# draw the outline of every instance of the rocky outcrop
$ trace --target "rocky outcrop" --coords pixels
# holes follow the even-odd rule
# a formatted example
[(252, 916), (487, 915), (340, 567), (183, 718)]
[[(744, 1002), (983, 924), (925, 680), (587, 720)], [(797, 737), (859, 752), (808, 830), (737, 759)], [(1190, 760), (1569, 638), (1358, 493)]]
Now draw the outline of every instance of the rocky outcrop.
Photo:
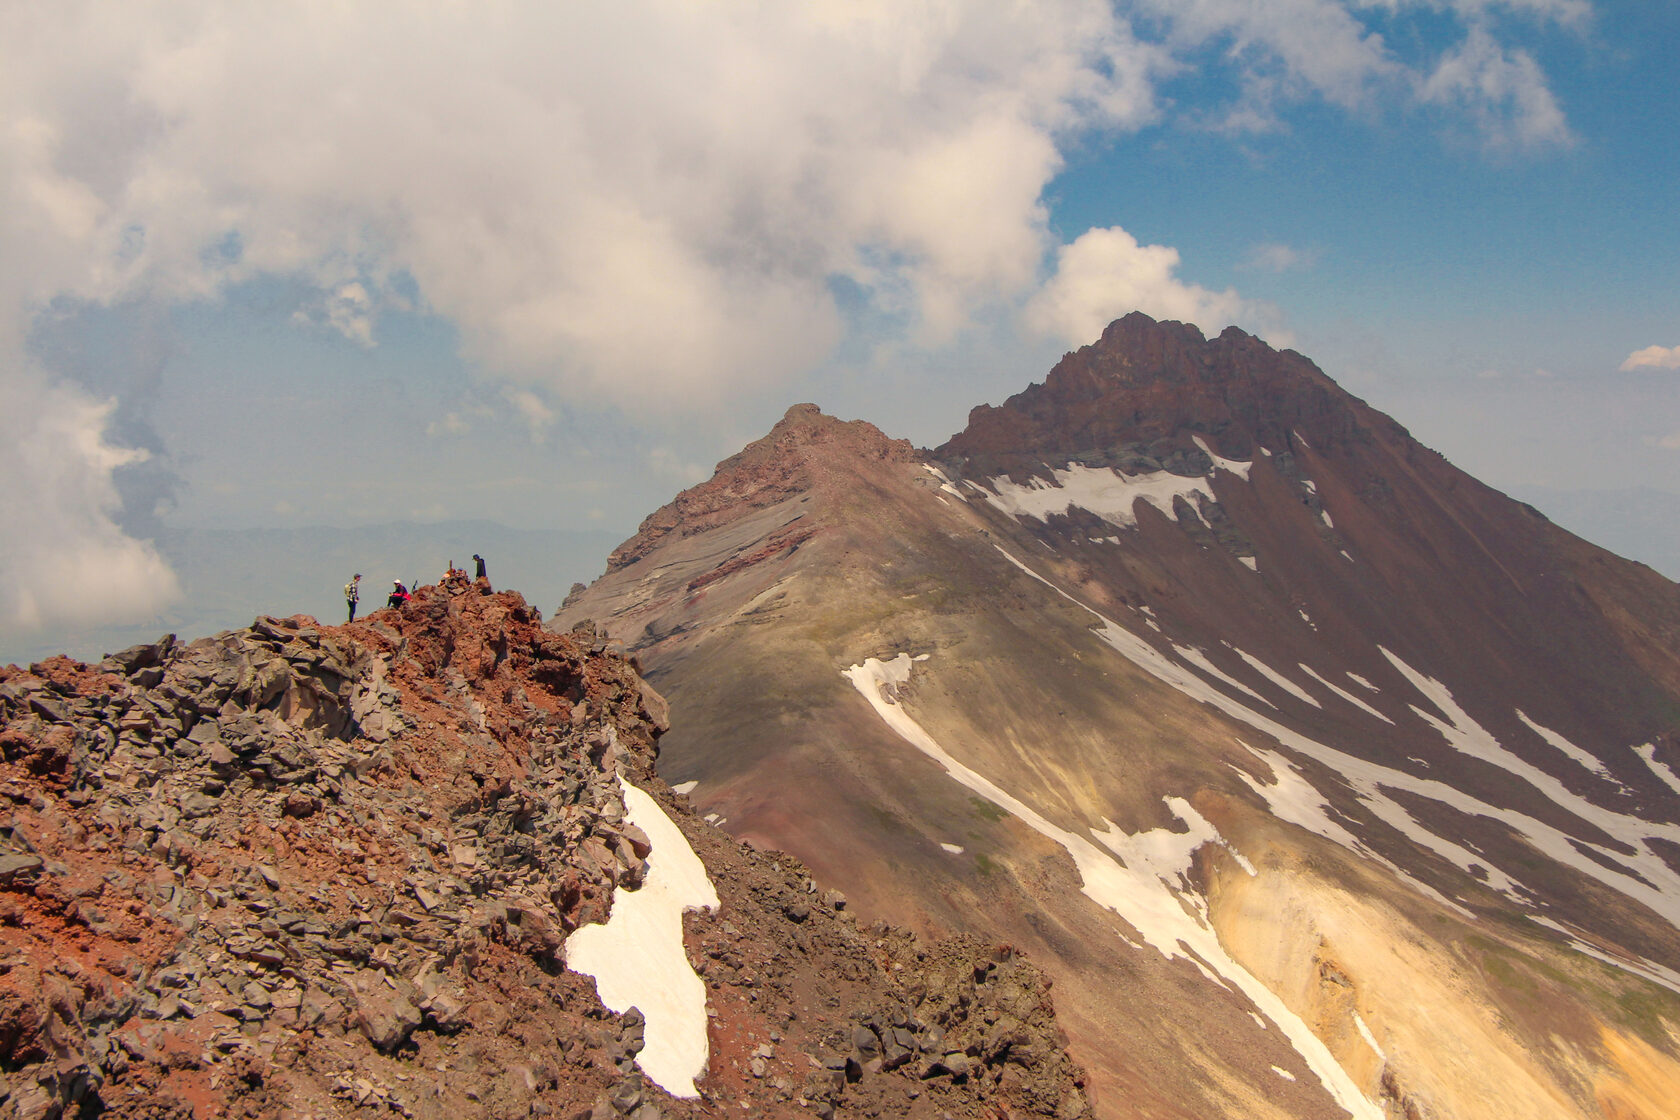
[(1300, 438), (1323, 450), (1360, 437), (1361, 429), (1377, 424), (1398, 432), (1400, 427), (1343, 392), (1308, 359), (1291, 350), (1278, 351), (1234, 326), (1207, 340), (1193, 324), (1155, 321), (1136, 311), (1112, 323), (1097, 342), (1066, 355), (1040, 384), (1031, 385), (999, 406), (982, 405), (971, 410), (967, 427), (934, 452), (942, 459), (975, 464), (970, 473), (1015, 471), (1060, 459), (1136, 472), (1163, 469), (1182, 474), (1202, 473), (1208, 465), (1188, 439), (1188, 432), (1208, 434), (1223, 455), (1246, 459), (1261, 445), (1275, 452), (1291, 452)]
[[(857, 930), (839, 897), (822, 893), (789, 858), (743, 849), (692, 817), (652, 773), (666, 706), (630, 665), (588, 634), (550, 634), (520, 596), (457, 580), (351, 626), (324, 627), (301, 615), (182, 644), (171, 637), (85, 666), (62, 658), (0, 672), (0, 1117), (398, 1114), (405, 1116), (692, 1116), (786, 1107), (843, 1115), (891, 1101), (899, 1114), (993, 1115), (991, 1101), (1025, 1115), (1081, 1115), (1082, 1101), (1034, 972), (1006, 955), (988, 968), (977, 945), (925, 949)], [(607, 1012), (589, 979), (564, 969), (567, 935), (610, 914), (615, 891), (637, 889), (655, 852), (625, 814), (621, 777), (655, 794), (709, 864), (724, 906), (691, 919), (691, 952), (714, 992), (713, 1064), (698, 1102), (674, 1100), (640, 1075), (641, 1012)], [(1002, 1048), (987, 1030), (1001, 1021), (1023, 1025)], [(830, 1051), (855, 1060), (836, 1080), (824, 1072)]]

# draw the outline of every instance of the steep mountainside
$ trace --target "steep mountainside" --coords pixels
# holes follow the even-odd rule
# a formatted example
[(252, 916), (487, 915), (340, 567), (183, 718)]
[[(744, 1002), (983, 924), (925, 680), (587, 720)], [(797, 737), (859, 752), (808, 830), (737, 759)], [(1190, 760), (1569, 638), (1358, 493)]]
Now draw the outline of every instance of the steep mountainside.
[(1209, 341), (1192, 327), (1130, 315), (1003, 406), (976, 408), (965, 431), (930, 453), (801, 406), (709, 480), (651, 517), (595, 585), (568, 598), (558, 624), (591, 617), (639, 656), (676, 714), (659, 769), (734, 836), (792, 851), (866, 913), (932, 933), (963, 931), (1021, 946), (1057, 978), (1057, 1001), (1102, 1116), (1669, 1116), (1680, 1069), (1680, 593), (1657, 574), (1587, 544), (1459, 471), (1292, 352), (1277, 352), (1235, 328)]
[(0, 1117), (556, 1117), (843, 1116), (1088, 1116), (1041, 974), (1007, 946), (971, 938), (928, 943), (883, 923), (860, 931), (840, 893), (819, 887), (794, 857), (741, 846), (697, 819), (652, 771), (666, 706), (629, 664), (588, 633), (550, 634), (520, 596), (457, 578), (348, 627), (272, 617), (212, 638), (138, 646), (90, 666), (59, 657), (0, 676)]

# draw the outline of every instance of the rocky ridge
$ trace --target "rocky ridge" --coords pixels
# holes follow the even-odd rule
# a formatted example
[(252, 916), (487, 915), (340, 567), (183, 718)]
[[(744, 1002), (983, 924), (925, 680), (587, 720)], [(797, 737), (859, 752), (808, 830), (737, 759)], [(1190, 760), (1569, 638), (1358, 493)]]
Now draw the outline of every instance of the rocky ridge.
[[(0, 1117), (566, 1116), (591, 1118), (726, 1115), (1086, 1116), (1078, 1072), (1062, 1050), (1045, 979), (1011, 949), (970, 938), (927, 944), (885, 924), (860, 930), (839, 893), (822, 890), (793, 857), (740, 845), (699, 820), (652, 771), (666, 717), (663, 699), (588, 629), (552, 634), (520, 596), (456, 579), (349, 626), (323, 626), (306, 617), (258, 619), (251, 627), (185, 643), (168, 638), (86, 665), (61, 658), (0, 672)], [(592, 980), (564, 968), (567, 934), (610, 913), (615, 891), (636, 889), (657, 852), (625, 815), (621, 778), (652, 794), (709, 868), (722, 907), (688, 916), (688, 956), (707, 984), (711, 1059), (697, 1099), (674, 1099), (640, 1073), (644, 1016), (601, 1006)]]
[(822, 414), (814, 403), (793, 405), (767, 435), (717, 465), (713, 478), (687, 490), (643, 520), (636, 534), (611, 553), (606, 570), (617, 571), (641, 559), (670, 536), (686, 537), (701, 533), (742, 516), (742, 512), (769, 507), (811, 489), (831, 457), (907, 462), (915, 456), (909, 441), (888, 439), (873, 425), (863, 421), (841, 422)]

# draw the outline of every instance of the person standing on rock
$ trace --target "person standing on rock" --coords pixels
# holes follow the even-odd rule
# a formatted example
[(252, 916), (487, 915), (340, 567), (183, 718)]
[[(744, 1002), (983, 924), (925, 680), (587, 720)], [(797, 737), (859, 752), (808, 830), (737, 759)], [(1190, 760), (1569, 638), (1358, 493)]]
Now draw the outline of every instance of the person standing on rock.
[(355, 573), (352, 580), (346, 584), (344, 589), (348, 612), (347, 623), (354, 621), (359, 601), (359, 582), (362, 577), (361, 573)]
[(479, 554), (473, 554), (473, 559), (475, 562), (475, 579), (487, 579), (486, 567), (485, 562)]

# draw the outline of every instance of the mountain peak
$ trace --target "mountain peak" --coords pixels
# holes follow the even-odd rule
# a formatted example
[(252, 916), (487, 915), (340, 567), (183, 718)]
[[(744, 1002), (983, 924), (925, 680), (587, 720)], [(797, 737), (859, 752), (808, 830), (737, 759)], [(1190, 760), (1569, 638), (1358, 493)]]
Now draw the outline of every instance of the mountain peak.
[(794, 404), (766, 435), (717, 465), (712, 478), (685, 491), (642, 521), (637, 533), (610, 556), (607, 571), (615, 571), (639, 559), (669, 535), (688, 536), (734, 520), (742, 514), (776, 504), (816, 486), (827, 474), (821, 464), (835, 459), (909, 461), (915, 452), (907, 440), (893, 440), (867, 421), (844, 421), (824, 413), (813, 403)]
[(1156, 320), (1135, 311), (1110, 324), (1097, 342), (1065, 355), (1041, 384), (1035, 384), (998, 406), (982, 405), (971, 411), (967, 428), (937, 450), (944, 459), (979, 459), (988, 469), (1015, 470), (1048, 457), (1079, 457), (1129, 446), (1155, 459), (1189, 446), (1191, 433), (1213, 436), (1222, 453), (1246, 458), (1257, 445), (1286, 450), (1301, 436), (1323, 450), (1351, 437), (1359, 427), (1387, 422), (1330, 381), (1311, 361), (1291, 350), (1278, 350), (1235, 326), (1208, 340), (1194, 324)]

